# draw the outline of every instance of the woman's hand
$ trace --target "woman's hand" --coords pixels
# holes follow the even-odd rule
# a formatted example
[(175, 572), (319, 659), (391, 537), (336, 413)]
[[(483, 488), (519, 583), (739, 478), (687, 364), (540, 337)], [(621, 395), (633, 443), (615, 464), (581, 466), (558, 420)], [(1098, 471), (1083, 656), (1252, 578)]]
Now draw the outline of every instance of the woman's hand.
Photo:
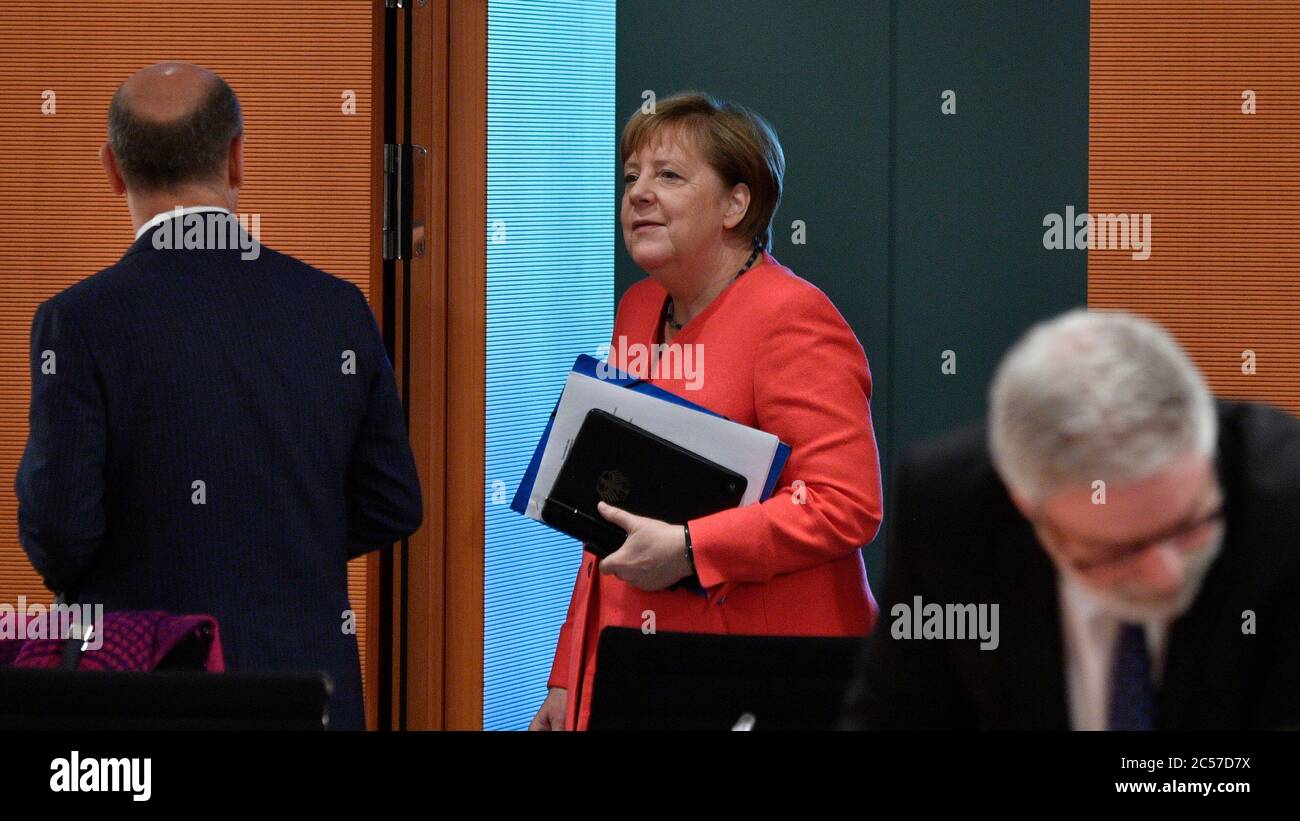
[(565, 717), (567, 702), (567, 689), (558, 687), (550, 687), (545, 699), (528, 728), (529, 731), (564, 731)]
[(684, 527), (636, 515), (599, 501), (597, 510), (609, 521), (627, 532), (627, 538), (619, 549), (600, 562), (601, 574), (611, 574), (641, 590), (656, 591), (664, 589), (690, 575), (692, 571), (685, 554), (685, 536)]

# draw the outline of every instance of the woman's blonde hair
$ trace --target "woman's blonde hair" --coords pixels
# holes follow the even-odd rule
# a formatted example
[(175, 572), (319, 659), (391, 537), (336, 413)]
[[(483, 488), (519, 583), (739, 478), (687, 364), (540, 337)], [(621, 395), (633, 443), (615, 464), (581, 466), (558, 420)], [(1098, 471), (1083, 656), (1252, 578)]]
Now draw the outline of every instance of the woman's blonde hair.
[(781, 146), (771, 125), (759, 115), (741, 105), (719, 100), (701, 92), (683, 92), (658, 101), (649, 114), (641, 108), (625, 123), (620, 142), (620, 155), (623, 162), (671, 128), (695, 143), (708, 163), (729, 188), (742, 182), (748, 186), (751, 196), (749, 209), (734, 230), (742, 236), (752, 237), (756, 245), (771, 249), (773, 218), (781, 198), (785, 161)]

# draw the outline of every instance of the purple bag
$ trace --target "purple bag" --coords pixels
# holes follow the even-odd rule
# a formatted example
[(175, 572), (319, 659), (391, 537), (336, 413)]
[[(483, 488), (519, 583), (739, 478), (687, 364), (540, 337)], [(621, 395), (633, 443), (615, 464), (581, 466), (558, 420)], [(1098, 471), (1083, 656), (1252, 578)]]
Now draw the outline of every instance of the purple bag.
[(158, 670), (175, 670), (224, 672), (224, 661), (216, 619), (209, 615), (172, 615), (162, 611), (121, 611), (103, 614), (102, 645), (96, 649), (87, 648), (82, 639), (0, 639), (0, 666), (53, 669), (143, 672)]

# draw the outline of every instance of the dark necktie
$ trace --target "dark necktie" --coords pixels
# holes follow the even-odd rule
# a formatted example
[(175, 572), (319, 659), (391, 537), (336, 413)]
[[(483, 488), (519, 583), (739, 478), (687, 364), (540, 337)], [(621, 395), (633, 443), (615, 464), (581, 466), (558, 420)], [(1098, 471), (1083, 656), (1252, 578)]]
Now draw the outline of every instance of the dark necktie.
[(1121, 625), (1115, 653), (1110, 694), (1108, 730), (1153, 730), (1154, 700), (1151, 679), (1150, 659), (1147, 651), (1145, 631), (1141, 625), (1126, 623)]

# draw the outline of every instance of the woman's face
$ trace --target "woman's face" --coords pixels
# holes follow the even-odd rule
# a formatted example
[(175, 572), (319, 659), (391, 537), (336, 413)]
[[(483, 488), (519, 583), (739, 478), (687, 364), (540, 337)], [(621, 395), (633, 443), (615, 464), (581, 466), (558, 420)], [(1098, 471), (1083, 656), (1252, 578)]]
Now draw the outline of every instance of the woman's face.
[(727, 232), (741, 221), (748, 205), (748, 188), (741, 183), (730, 190), (690, 141), (665, 131), (661, 139), (652, 141), (627, 159), (624, 165), (625, 187), (621, 203), (620, 220), (625, 246), (640, 268), (651, 270), (669, 263), (708, 258), (720, 249)]

